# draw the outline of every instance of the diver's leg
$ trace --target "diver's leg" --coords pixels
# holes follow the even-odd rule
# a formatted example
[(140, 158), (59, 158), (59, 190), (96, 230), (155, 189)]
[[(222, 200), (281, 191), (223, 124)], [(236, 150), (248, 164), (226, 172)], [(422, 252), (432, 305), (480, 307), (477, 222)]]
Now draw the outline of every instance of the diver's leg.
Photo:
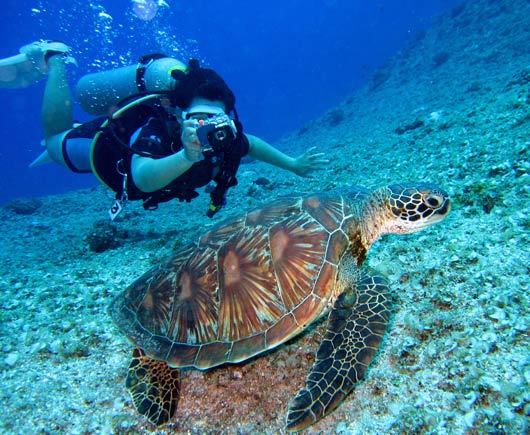
[[(55, 55), (48, 58), (48, 78), (45, 88), (41, 116), (42, 125), (46, 142), (51, 137), (72, 128), (73, 122), (73, 99), (68, 84), (66, 71), (65, 60), (62, 55)], [(51, 157), (55, 160), (50, 149), (47, 149)]]
[(46, 151), (29, 166), (33, 167), (50, 160), (59, 163), (74, 172), (91, 172), (90, 153), (92, 139), (84, 136), (79, 137), (75, 132), (71, 133), (73, 128), (73, 99), (68, 84), (66, 69), (67, 60), (63, 54), (53, 55), (47, 59), (48, 69), (48, 79), (45, 87), (41, 118), (45, 139)]
[(44, 92), (44, 99), (42, 105), (42, 127), (44, 131), (44, 140), (46, 144), (47, 157), (75, 172), (91, 172), (90, 159), (90, 145), (93, 139), (81, 138), (69, 139), (67, 135), (71, 132), (74, 123), (73, 114), (73, 102), (66, 73), (66, 63), (64, 55), (59, 54), (48, 58), (48, 78)]

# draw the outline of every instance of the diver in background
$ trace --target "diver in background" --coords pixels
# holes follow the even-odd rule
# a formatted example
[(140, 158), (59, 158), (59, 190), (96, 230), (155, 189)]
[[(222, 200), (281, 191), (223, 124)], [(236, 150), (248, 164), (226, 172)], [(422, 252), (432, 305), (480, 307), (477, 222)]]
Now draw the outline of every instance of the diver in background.
[(23, 47), (20, 54), (0, 61), (0, 87), (18, 88), (27, 86), (47, 76), (41, 119), (44, 132), (46, 151), (29, 166), (34, 166), (51, 161), (58, 162), (74, 172), (91, 172), (104, 184), (116, 192), (116, 201), (109, 212), (112, 220), (119, 213), (127, 200), (143, 200), (144, 209), (155, 209), (158, 203), (176, 198), (188, 202), (199, 195), (195, 190), (215, 180), (216, 185), (211, 192), (211, 201), (207, 214), (210, 218), (224, 205), (227, 190), (237, 184), (236, 174), (242, 157), (247, 155), (302, 176), (309, 176), (314, 171), (323, 168), (327, 162), (321, 153), (314, 153), (312, 149), (296, 158), (289, 157), (256, 136), (243, 133), (243, 127), (237, 116), (234, 94), (219, 75), (213, 70), (200, 67), (198, 61), (191, 60), (187, 66), (176, 60), (162, 55), (143, 56), (137, 65), (85, 76), (77, 84), (77, 96), (83, 108), (90, 113), (102, 116), (83, 124), (73, 124), (73, 101), (67, 81), (66, 64), (75, 62), (67, 45), (58, 42), (40, 41)]

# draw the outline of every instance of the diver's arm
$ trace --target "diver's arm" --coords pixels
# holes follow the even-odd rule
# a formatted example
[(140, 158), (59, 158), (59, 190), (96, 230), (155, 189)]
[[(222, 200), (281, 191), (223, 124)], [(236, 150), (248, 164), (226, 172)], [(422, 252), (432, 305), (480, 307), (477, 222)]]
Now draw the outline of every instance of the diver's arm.
[(196, 134), (196, 120), (188, 120), (183, 123), (183, 127), (181, 135), (181, 141), (184, 148), (178, 152), (169, 156), (158, 159), (134, 155), (131, 164), (131, 171), (133, 180), (135, 184), (141, 191), (149, 193), (159, 190), (165, 187), (175, 179), (190, 169), (194, 163), (204, 159), (201, 149), (200, 143)]
[(323, 153), (313, 153), (314, 148), (312, 148), (296, 158), (293, 158), (283, 153), (263, 140), (253, 135), (245, 134), (249, 141), (249, 156), (261, 161), (271, 164), (280, 168), (288, 170), (300, 176), (310, 176), (313, 171), (321, 169), (329, 162), (321, 157), (325, 154)]
[(189, 169), (193, 165), (193, 161), (187, 160), (184, 149), (172, 155), (158, 159), (154, 159), (137, 155), (133, 156), (131, 164), (131, 172), (134, 183), (140, 191), (150, 193), (162, 189)]
[(294, 171), (294, 159), (283, 153), (272, 146), (263, 140), (253, 135), (245, 134), (249, 141), (250, 146), (249, 149), (249, 156), (261, 161), (271, 164), (280, 168), (295, 172)]

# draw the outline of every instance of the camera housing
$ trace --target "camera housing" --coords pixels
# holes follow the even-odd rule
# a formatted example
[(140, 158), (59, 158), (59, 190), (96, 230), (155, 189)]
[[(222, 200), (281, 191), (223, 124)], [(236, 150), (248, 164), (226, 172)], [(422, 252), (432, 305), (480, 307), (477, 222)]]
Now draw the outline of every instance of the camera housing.
[(233, 120), (225, 114), (219, 114), (206, 119), (199, 121), (199, 126), (196, 131), (198, 138), (200, 142), (203, 154), (207, 158), (213, 155), (221, 154), (229, 149), (236, 136), (237, 131)]

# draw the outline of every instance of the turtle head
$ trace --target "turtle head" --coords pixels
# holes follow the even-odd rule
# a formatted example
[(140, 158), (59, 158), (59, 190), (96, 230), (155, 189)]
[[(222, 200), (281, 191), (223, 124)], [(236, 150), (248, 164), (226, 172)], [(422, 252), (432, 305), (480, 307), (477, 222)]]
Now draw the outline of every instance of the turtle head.
[(440, 189), (434, 186), (425, 184), (420, 185), (391, 185), (383, 189), (386, 204), (390, 212), (388, 214), (388, 222), (384, 225), (386, 233), (410, 233), (415, 232), (440, 221), (446, 217), (450, 210), (450, 201), (448, 195)]

